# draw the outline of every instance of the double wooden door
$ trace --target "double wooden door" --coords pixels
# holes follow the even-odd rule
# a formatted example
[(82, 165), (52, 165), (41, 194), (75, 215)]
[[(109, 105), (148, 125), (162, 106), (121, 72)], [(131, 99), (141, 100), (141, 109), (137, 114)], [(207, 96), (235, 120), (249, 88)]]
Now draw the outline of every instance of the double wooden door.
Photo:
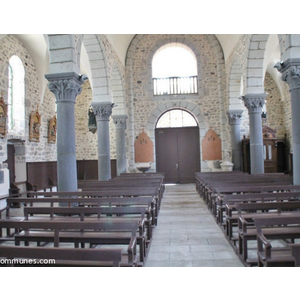
[(200, 172), (200, 156), (199, 133), (199, 127), (184, 127), (180, 128), (160, 128), (155, 130), (156, 160), (156, 168), (157, 172), (165, 172), (165, 183), (193, 183), (195, 179), (195, 172)]

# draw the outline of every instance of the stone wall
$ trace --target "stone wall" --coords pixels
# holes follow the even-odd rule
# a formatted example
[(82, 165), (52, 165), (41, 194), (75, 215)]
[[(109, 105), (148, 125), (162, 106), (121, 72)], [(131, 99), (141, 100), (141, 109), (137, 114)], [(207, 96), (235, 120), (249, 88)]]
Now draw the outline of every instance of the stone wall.
[(267, 93), (266, 102), (267, 119), (264, 125), (268, 126), (273, 129), (277, 131), (275, 135), (279, 138), (284, 137), (286, 133), (286, 127), (284, 116), (284, 103), (278, 88), (275, 83), (272, 77), (269, 73), (266, 73), (264, 84), (265, 88), (265, 92)]
[[(7, 102), (8, 84), (8, 70), (9, 60), (12, 55), (17, 55), (22, 61), (25, 71), (25, 79), (24, 77), (25, 87), (24, 116), (25, 121), (21, 127), (8, 131), (7, 139), (1, 139), (0, 161), (4, 161), (7, 159), (6, 144), (8, 139), (20, 139), (26, 142), (16, 144), (16, 155), (15, 153), (16, 164), (37, 161), (56, 160), (56, 144), (48, 144), (48, 125), (49, 119), (53, 117), (55, 113), (55, 97), (47, 88), (43, 99), (40, 99), (40, 94), (37, 73), (34, 63), (27, 50), (18, 39), (11, 35), (9, 35), (2, 39), (1, 38), (0, 47), (0, 89), (4, 91), (4, 97)], [(29, 142), (29, 122), (30, 114), (36, 111), (37, 107), (41, 117), (40, 140), (39, 142)]]
[(219, 95), (218, 87), (217, 58), (214, 54), (213, 47), (206, 35), (160, 35), (152, 34), (143, 36), (136, 48), (134, 59), (132, 72), (133, 84), (132, 88), (133, 92), (134, 122), (135, 120), (135, 135), (137, 135), (144, 129), (146, 124), (150, 117), (153, 110), (161, 104), (169, 100), (169, 98), (165, 100), (158, 97), (153, 96), (153, 90), (151, 87), (151, 61), (149, 61), (153, 54), (152, 50), (155, 46), (160, 44), (167, 39), (171, 42), (177, 39), (182, 40), (187, 45), (193, 44), (196, 49), (199, 53), (199, 57), (201, 68), (197, 74), (202, 78), (199, 96), (194, 98), (187, 95), (174, 97), (170, 100), (176, 104), (176, 101), (184, 100), (193, 102), (198, 106), (205, 117), (205, 121), (208, 127), (213, 127), (216, 132), (220, 134), (221, 130), (220, 126)]

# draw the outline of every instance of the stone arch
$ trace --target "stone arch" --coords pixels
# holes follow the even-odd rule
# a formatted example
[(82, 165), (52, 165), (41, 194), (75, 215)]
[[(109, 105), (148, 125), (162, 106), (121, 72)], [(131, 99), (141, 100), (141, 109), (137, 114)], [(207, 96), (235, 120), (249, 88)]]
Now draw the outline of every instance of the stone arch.
[(246, 85), (245, 89), (247, 94), (255, 94), (264, 93), (264, 58), (267, 41), (269, 37), (269, 34), (253, 34), (250, 39), (248, 54), (246, 74)]
[[(208, 129), (204, 116), (201, 111), (197, 105), (188, 101), (182, 100), (184, 101), (173, 102), (175, 101), (167, 101), (163, 104), (159, 104), (154, 110), (152, 110), (151, 114), (147, 121), (145, 128), (146, 132), (153, 143), (154, 150), (155, 149), (155, 130), (156, 124), (161, 115), (167, 111), (171, 109), (176, 109), (174, 108), (186, 110), (188, 112), (194, 117), (198, 124), (199, 128), (199, 138), (200, 144)], [(153, 163), (151, 167), (156, 169), (156, 156), (154, 151), (154, 159)], [(203, 167), (202, 164), (202, 158), (201, 161), (201, 167)]]
[(48, 34), (49, 56), (50, 60), (49, 73), (60, 73), (71, 72), (80, 73), (80, 59), (81, 39), (82, 41), (81, 35), (63, 34)]
[(228, 109), (245, 109), (244, 105), (240, 99), (239, 99), (242, 93), (243, 86), (241, 85), (243, 84), (242, 77), (242, 71), (240, 63), (236, 60), (232, 63), (232, 64), (229, 75), (228, 97), (229, 101), (228, 105)]
[(101, 40), (99, 41), (97, 37), (93, 34), (88, 34), (83, 36), (83, 43), (86, 49), (87, 54), (89, 58), (91, 69), (92, 78), (91, 78), (93, 93), (93, 102), (111, 102), (111, 98), (109, 80), (107, 72), (107, 66), (106, 59), (104, 54), (103, 47)]
[(118, 63), (114, 63), (111, 73), (111, 83), (112, 101), (117, 105), (113, 110), (112, 114), (115, 115), (122, 115), (126, 114), (125, 103), (125, 94), (123, 82), (118, 65), (116, 64)]
[(300, 35), (298, 34), (286, 34), (284, 35), (279, 35), (280, 47), (282, 54), (282, 61), (284, 61), (288, 59), (299, 58), (300, 56)]

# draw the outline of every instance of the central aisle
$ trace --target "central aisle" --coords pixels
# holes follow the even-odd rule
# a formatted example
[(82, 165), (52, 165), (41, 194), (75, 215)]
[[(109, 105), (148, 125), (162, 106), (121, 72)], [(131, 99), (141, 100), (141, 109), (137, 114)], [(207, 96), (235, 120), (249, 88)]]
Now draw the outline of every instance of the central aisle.
[(183, 184), (179, 185), (166, 185), (165, 191), (158, 219), (158, 224), (153, 233), (153, 238), (148, 256), (144, 267), (242, 267), (244, 266), (224, 236), (222, 231), (217, 224), (201, 198), (196, 191), (194, 184)]

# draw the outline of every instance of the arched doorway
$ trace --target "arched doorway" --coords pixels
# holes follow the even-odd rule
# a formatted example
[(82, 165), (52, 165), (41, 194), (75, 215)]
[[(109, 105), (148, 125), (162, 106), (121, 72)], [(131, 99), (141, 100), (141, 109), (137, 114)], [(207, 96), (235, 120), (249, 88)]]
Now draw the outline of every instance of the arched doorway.
[(155, 131), (156, 157), (156, 171), (165, 173), (165, 183), (194, 183), (195, 173), (200, 171), (200, 155), (199, 128), (197, 122), (191, 114), (184, 110), (180, 109), (173, 109), (164, 113), (158, 120)]

